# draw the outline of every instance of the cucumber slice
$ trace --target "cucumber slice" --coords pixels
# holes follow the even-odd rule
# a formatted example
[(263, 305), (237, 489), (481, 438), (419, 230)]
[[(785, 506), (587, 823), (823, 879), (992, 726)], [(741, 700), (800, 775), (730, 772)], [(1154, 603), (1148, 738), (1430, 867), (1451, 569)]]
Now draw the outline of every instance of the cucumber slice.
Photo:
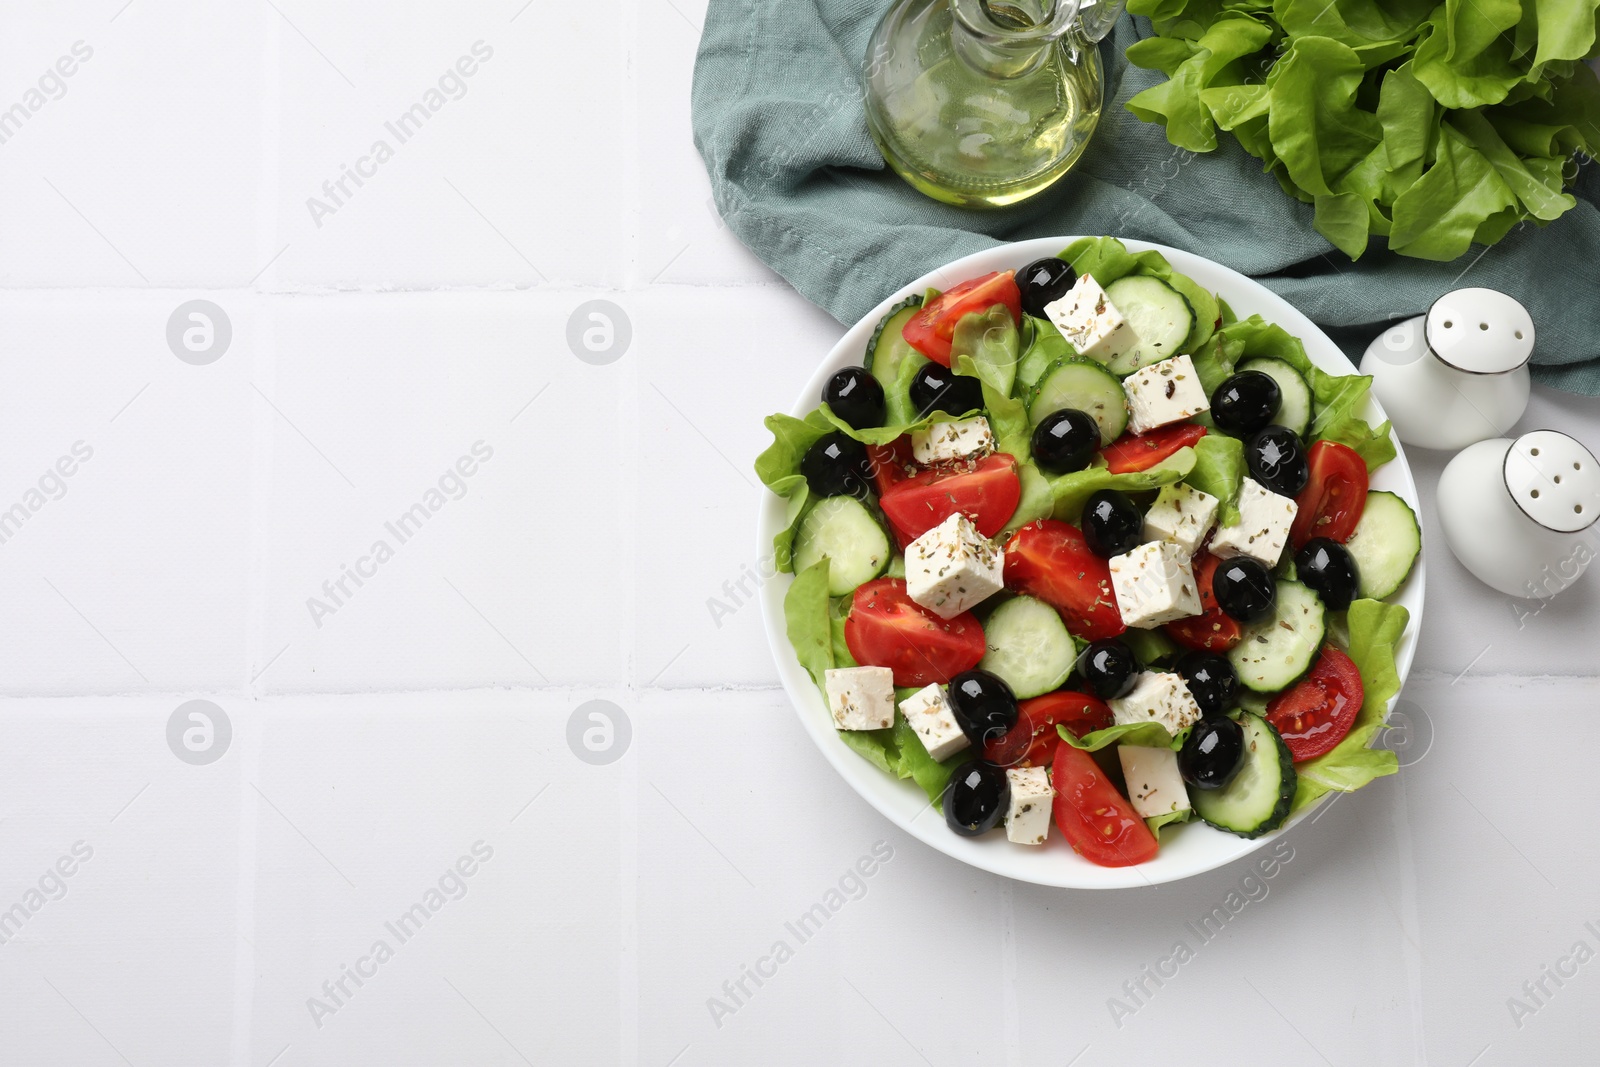
[(793, 554), (795, 573), (801, 573), (826, 556), (830, 561), (829, 596), (836, 597), (847, 595), (866, 582), (882, 574), (893, 556), (888, 536), (879, 522), (860, 500), (847, 496), (834, 496), (820, 499), (802, 519), (796, 536)]
[(1388, 491), (1369, 491), (1360, 521), (1345, 546), (1356, 562), (1360, 597), (1382, 600), (1397, 591), (1410, 573), (1421, 547), (1420, 529), (1415, 513), (1400, 497)]
[(1194, 324), (1194, 313), (1186, 299), (1173, 288), (1156, 278), (1131, 274), (1116, 281), (1105, 289), (1106, 296), (1139, 338), (1138, 344), (1111, 359), (1106, 366), (1113, 372), (1123, 376), (1179, 353)]
[(901, 364), (909, 357), (926, 359), (903, 339), (903, 327), (922, 306), (924, 297), (915, 295), (893, 306), (879, 324), (867, 345), (863, 365), (887, 391), (895, 385)]
[(1058, 612), (1047, 604), (1027, 596), (1018, 596), (999, 605), (983, 623), (987, 650), (978, 667), (992, 672), (1006, 681), (1018, 699), (1028, 699), (1057, 689), (1066, 681), (1076, 661), (1077, 649)]
[(1066, 408), (1075, 408), (1090, 414), (1099, 425), (1103, 445), (1119, 437), (1126, 427), (1128, 419), (1126, 396), (1119, 379), (1100, 363), (1081, 357), (1070, 357), (1058, 361), (1044, 374), (1028, 396), (1028, 411), (1031, 424), (1036, 425), (1053, 412)]
[(1297, 786), (1297, 777), (1290, 752), (1275, 729), (1263, 718), (1246, 712), (1239, 720), (1245, 736), (1245, 755), (1239, 770), (1226, 786), (1217, 790), (1190, 790), (1190, 800), (1197, 814), (1210, 825), (1245, 838), (1258, 837), (1279, 827), (1287, 818)]
[(1289, 363), (1266, 356), (1247, 360), (1235, 367), (1235, 372), (1256, 371), (1266, 374), (1278, 383), (1281, 394), (1279, 410), (1270, 422), (1282, 425), (1303, 436), (1309, 428), (1312, 417), (1312, 393), (1304, 378)]
[(1325, 633), (1325, 609), (1319, 598), (1306, 585), (1280, 578), (1276, 583), (1276, 604), (1271, 616), (1245, 628), (1241, 641), (1227, 654), (1242, 686), (1258, 692), (1273, 693), (1286, 687), (1307, 670), (1318, 652)]

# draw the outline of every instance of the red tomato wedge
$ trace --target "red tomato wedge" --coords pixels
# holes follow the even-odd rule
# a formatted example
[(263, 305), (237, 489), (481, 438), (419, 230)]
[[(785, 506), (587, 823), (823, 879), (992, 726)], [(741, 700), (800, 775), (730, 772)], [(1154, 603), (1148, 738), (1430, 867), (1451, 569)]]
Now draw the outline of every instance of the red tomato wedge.
[(1184, 447), (1192, 446), (1208, 432), (1205, 427), (1185, 422), (1154, 429), (1144, 434), (1125, 434), (1104, 448), (1103, 453), (1110, 472), (1119, 474), (1149, 469)]
[(1335, 747), (1348, 735), (1364, 701), (1364, 687), (1357, 667), (1346, 654), (1331, 646), (1324, 646), (1308, 674), (1291, 689), (1278, 695), (1268, 704), (1265, 717), (1279, 732), (1290, 751), (1293, 761), (1298, 763), (1324, 755)]
[(845, 621), (844, 636), (851, 655), (860, 665), (891, 668), (896, 687), (916, 687), (949, 682), (954, 675), (976, 666), (986, 652), (982, 626), (969, 611), (946, 621), (911, 601), (904, 580), (884, 577), (860, 586), (855, 592), (850, 612)]
[(910, 435), (902, 435), (887, 445), (865, 445), (876, 491), (880, 497), (901, 482), (907, 480), (915, 469)]
[(905, 341), (928, 358), (946, 367), (950, 366), (953, 334), (958, 323), (966, 314), (984, 311), (997, 304), (1004, 304), (1019, 324), (1021, 320), (1021, 296), (1012, 271), (990, 273), (961, 283), (929, 302), (905, 323), (901, 333)]
[(899, 482), (881, 494), (878, 502), (903, 547), (956, 513), (965, 514), (983, 536), (992, 537), (1002, 529), (1015, 512), (1021, 497), (1021, 485), (1014, 456), (996, 452), (971, 466), (961, 465), (928, 469)]
[(1077, 737), (1111, 726), (1114, 718), (1109, 707), (1093, 695), (1069, 690), (1059, 690), (1020, 702), (1017, 723), (1004, 735), (988, 742), (984, 748), (984, 759), (1001, 766), (1046, 766), (1051, 762), (1060, 739), (1056, 729), (1057, 725), (1064, 725)]
[(1022, 526), (1004, 547), (1004, 580), (1007, 587), (1032, 596), (1055, 607), (1072, 635), (1090, 641), (1117, 636), (1126, 631), (1115, 599), (1107, 561), (1091, 552), (1078, 528), (1061, 521), (1044, 519)]
[(1214, 574), (1221, 561), (1206, 551), (1196, 552), (1191, 562), (1203, 609), (1202, 614), (1168, 623), (1163, 627), (1168, 636), (1184, 647), (1195, 650), (1220, 652), (1231, 648), (1242, 639), (1242, 625), (1222, 611), (1215, 600), (1213, 585)]
[(1309, 480), (1296, 499), (1298, 510), (1290, 531), (1291, 543), (1297, 552), (1311, 538), (1324, 537), (1343, 543), (1352, 535), (1363, 513), (1368, 491), (1369, 479), (1366, 463), (1358, 453), (1345, 445), (1320, 440), (1313, 443), (1308, 451)]
[(1057, 748), (1052, 765), (1051, 779), (1055, 794), (1053, 812), (1056, 824), (1074, 851), (1097, 865), (1115, 867), (1135, 865), (1153, 859), (1158, 853), (1157, 839), (1088, 753), (1061, 742)]

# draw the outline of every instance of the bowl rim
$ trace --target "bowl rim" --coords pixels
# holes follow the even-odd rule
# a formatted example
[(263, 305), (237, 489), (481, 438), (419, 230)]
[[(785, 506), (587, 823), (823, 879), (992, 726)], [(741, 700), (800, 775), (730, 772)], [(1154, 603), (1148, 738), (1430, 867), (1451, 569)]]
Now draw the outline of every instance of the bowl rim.
[[(1096, 866), (1065, 848), (1057, 834), (1041, 849), (1012, 844), (1001, 833), (966, 839), (948, 831), (919, 786), (887, 775), (838, 740), (817, 687), (800, 664), (786, 635), (782, 603), (793, 576), (773, 571), (760, 590), (763, 625), (783, 686), (801, 725), (833, 768), (864, 800), (897, 827), (953, 859), (1007, 878), (1051, 887), (1093, 889), (1128, 888), (1165, 883), (1199, 875), (1249, 855), (1314, 817), (1338, 794), (1329, 792), (1271, 833), (1248, 840), (1202, 825), (1168, 831), (1156, 860), (1122, 869)], [(999, 269), (1018, 269), (1034, 260), (1055, 255), (1080, 237), (1064, 236), (998, 244), (939, 266), (892, 292), (847, 330), (822, 361), (788, 411), (798, 419), (813, 409), (826, 379), (840, 368), (857, 365), (875, 326), (893, 305), (930, 287), (945, 288), (965, 278)], [(1128, 250), (1161, 252), (1173, 267), (1224, 298), (1241, 319), (1257, 313), (1300, 339), (1313, 363), (1337, 374), (1356, 374), (1360, 371), (1310, 318), (1258, 282), (1222, 264), (1168, 245), (1119, 237)], [(1421, 553), (1401, 590), (1387, 599), (1410, 610), (1410, 622), (1396, 649), (1396, 668), (1403, 687), (1414, 659), (1423, 614), (1426, 554)], [(1396, 492), (1423, 521), (1416, 485), (1401, 443), (1395, 439), (1396, 458), (1373, 475), (1373, 487)], [(784, 500), (763, 489), (757, 527), (759, 560), (771, 560), (773, 538), (784, 520)], [(1365, 416), (1373, 425), (1386, 419), (1380, 403), (1369, 394)]]

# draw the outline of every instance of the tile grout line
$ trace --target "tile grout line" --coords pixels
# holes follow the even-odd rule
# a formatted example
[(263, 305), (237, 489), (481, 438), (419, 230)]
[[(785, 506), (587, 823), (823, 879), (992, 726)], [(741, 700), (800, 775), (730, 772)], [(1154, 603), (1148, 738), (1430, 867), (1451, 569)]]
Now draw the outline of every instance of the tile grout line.
[[(252, 937), (234, 937), (235, 964), (230, 1052), (234, 1067), (252, 1067), (258, 966), (253, 938), (259, 865), (259, 795), (247, 786), (258, 777), (261, 735), (252, 734), (239, 738), (240, 810), (238, 827), (235, 930), (251, 930)], [(270, 651), (268, 631), (272, 538), (263, 522), (271, 513), (274, 428), (270, 415), (253, 405), (250, 486), (251, 537), (248, 627), (244, 668), (251, 697), (257, 697), (266, 689), (257, 666)], [(279, 75), (282, 25), (276, 21), (263, 36), (260, 58), (263, 89), (260, 105), (262, 121), (261, 137), (266, 187), (258, 190), (257, 239), (271, 246), (276, 235), (281, 132), (282, 84)], [(252, 293), (244, 293), (235, 306), (243, 305), (254, 325), (251, 347), (251, 378), (264, 362), (275, 386), (277, 357), (275, 321)]]
[[(618, 974), (619, 1018), (618, 1062), (625, 1067), (638, 1067), (640, 1059), (639, 919), (637, 876), (639, 865), (639, 749), (636, 743), (632, 755), (625, 756), (619, 791), (619, 901), (621, 914)], [(642, 243), (643, 197), (639, 143), (640, 0), (623, 0), (622, 7), (623, 50), (626, 60), (623, 87), (626, 128), (634, 132), (632, 150), (624, 153), (625, 180), (631, 193), (627, 209), (631, 232), (624, 283), (626, 293), (638, 292)], [(625, 598), (628, 604), (625, 646), (622, 650), (623, 686), (632, 691), (636, 679), (640, 596), (638, 576), (641, 474), (639, 464), (627, 463), (629, 493), (624, 503)], [(622, 393), (625, 456), (640, 456), (640, 364), (649, 335), (647, 328), (641, 338), (636, 331), (630, 351), (624, 358), (627, 384)]]

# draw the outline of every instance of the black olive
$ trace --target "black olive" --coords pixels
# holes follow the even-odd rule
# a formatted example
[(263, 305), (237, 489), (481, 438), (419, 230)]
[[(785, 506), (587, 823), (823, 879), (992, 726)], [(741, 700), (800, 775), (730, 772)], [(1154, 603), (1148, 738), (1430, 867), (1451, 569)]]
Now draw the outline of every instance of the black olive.
[(1312, 538), (1295, 557), (1297, 578), (1303, 583), (1315, 591), (1329, 610), (1344, 610), (1359, 593), (1359, 571), (1351, 554), (1344, 545), (1326, 538)]
[(1098, 490), (1089, 497), (1083, 509), (1082, 530), (1085, 542), (1092, 552), (1105, 558), (1123, 554), (1138, 546), (1143, 540), (1143, 517), (1140, 511), (1124, 493), (1116, 490)]
[(1248, 441), (1245, 450), (1246, 461), (1252, 478), (1270, 491), (1288, 497), (1296, 496), (1305, 485), (1309, 477), (1309, 468), (1305, 450), (1297, 434), (1284, 426), (1272, 425), (1261, 430)]
[(1010, 801), (1010, 786), (1006, 771), (991, 763), (974, 760), (959, 766), (951, 775), (941, 800), (947, 824), (954, 832), (963, 836), (977, 836), (994, 828), (1004, 816)]
[(862, 367), (849, 367), (836, 372), (826, 383), (822, 392), (822, 399), (839, 419), (858, 430), (882, 425), (886, 416), (884, 391), (878, 380)]
[(1093, 417), (1078, 409), (1067, 408), (1055, 411), (1045, 417), (1032, 432), (1031, 445), (1033, 459), (1040, 468), (1051, 474), (1064, 474), (1083, 470), (1090, 464), (1101, 443), (1100, 429)]
[(1194, 725), (1177, 758), (1179, 772), (1184, 781), (1195, 788), (1205, 790), (1217, 789), (1227, 785), (1241, 767), (1245, 753), (1243, 728), (1236, 722), (1223, 716), (1209, 716)]
[(986, 741), (1002, 736), (1015, 725), (1019, 713), (1017, 700), (1010, 686), (997, 675), (983, 669), (973, 669), (956, 675), (949, 683), (948, 696), (956, 722), (975, 747), (981, 748)]
[(1227, 615), (1241, 622), (1248, 623), (1259, 621), (1270, 615), (1275, 605), (1276, 587), (1270, 571), (1261, 563), (1253, 558), (1243, 556), (1222, 560), (1213, 574), (1213, 594), (1218, 605)]
[(920, 418), (936, 410), (952, 415), (962, 415), (984, 407), (980, 380), (972, 376), (955, 374), (948, 368), (930, 361), (914, 374), (909, 390), (909, 397)]
[(1205, 652), (1191, 652), (1180, 658), (1175, 666), (1182, 678), (1204, 717), (1219, 715), (1232, 707), (1237, 688), (1237, 675), (1228, 660), (1221, 655)]
[(1125, 643), (1116, 639), (1103, 639), (1089, 644), (1077, 660), (1078, 672), (1096, 696), (1104, 701), (1125, 695), (1132, 687), (1140, 666), (1135, 656)]
[(1273, 377), (1258, 371), (1242, 371), (1224, 380), (1213, 393), (1210, 400), (1210, 413), (1215, 426), (1226, 433), (1242, 438), (1251, 436), (1270, 424), (1281, 403), (1281, 389)]
[(1020, 289), (1022, 308), (1027, 314), (1039, 317), (1046, 317), (1045, 306), (1059, 299), (1071, 290), (1077, 279), (1077, 274), (1067, 262), (1054, 256), (1032, 262), (1016, 273), (1016, 281)]
[(865, 446), (840, 431), (832, 431), (818, 439), (802, 458), (800, 468), (812, 493), (821, 496), (849, 495), (864, 499), (869, 496), (872, 483), (871, 466)]

